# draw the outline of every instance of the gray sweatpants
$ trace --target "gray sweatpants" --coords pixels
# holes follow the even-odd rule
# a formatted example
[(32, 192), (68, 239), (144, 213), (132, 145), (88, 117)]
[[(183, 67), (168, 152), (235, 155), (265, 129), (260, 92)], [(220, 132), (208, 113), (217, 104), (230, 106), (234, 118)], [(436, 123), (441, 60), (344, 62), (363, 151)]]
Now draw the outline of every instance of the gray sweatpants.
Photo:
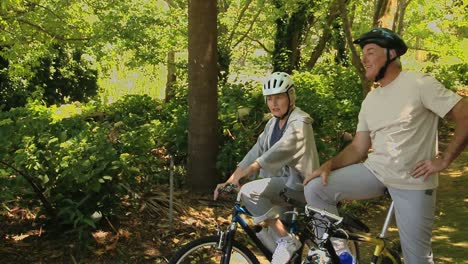
[[(431, 244), (432, 228), (434, 219), (435, 205), (435, 190), (405, 190), (388, 187), (389, 192), (394, 202), (396, 222), (398, 227), (404, 260), (405, 264), (422, 264), (433, 263)], [(340, 200), (354, 200), (367, 199), (382, 196), (387, 187), (377, 179), (375, 175), (362, 164), (355, 164), (334, 171), (330, 174), (327, 185), (323, 186), (319, 177), (311, 181), (304, 188), (307, 204), (334, 213), (338, 213), (336, 205)]]
[(279, 218), (283, 216), (283, 213), (292, 207), (283, 200), (279, 193), (285, 188), (287, 189), (286, 196), (305, 203), (304, 193), (301, 191), (296, 191), (286, 187), (285, 185), (286, 179), (285, 177), (273, 177), (271, 178), (265, 178), (252, 181), (245, 184), (241, 188), (238, 194), (238, 198), (252, 215), (255, 223), (259, 223), (269, 219)]

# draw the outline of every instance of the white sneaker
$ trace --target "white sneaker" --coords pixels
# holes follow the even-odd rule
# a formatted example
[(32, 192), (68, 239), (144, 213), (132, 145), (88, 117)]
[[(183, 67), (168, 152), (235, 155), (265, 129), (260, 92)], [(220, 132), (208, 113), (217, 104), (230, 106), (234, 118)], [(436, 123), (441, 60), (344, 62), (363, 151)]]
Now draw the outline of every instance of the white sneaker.
[(311, 248), (308, 252), (307, 261), (302, 263), (317, 263), (326, 264), (331, 263), (330, 259), (327, 253), (323, 250), (315, 248)]
[(278, 239), (277, 243), (278, 245), (275, 250), (272, 259), (271, 264), (285, 264), (290, 260), (294, 253), (295, 252), (301, 247), (301, 242), (294, 237), (294, 236), (289, 235)]
[(270, 229), (271, 228), (265, 227), (264, 227), (260, 230), (262, 231), (257, 232), (256, 235), (262, 243), (269, 251), (273, 253), (277, 247), (276, 240), (277, 239), (273, 238), (272, 232), (275, 232)]

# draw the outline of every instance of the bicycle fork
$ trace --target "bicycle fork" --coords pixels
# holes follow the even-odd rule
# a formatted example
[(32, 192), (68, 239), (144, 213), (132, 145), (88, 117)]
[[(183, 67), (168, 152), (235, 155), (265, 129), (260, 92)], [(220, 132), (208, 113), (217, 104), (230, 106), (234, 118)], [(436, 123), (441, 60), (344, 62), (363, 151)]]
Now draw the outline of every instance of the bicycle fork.
[(222, 250), (221, 264), (228, 264), (230, 260), (234, 237), (235, 232), (237, 228), (237, 224), (234, 222), (229, 225), (229, 229), (225, 232), (221, 231), (217, 232), (219, 233), (219, 237), (218, 248)]

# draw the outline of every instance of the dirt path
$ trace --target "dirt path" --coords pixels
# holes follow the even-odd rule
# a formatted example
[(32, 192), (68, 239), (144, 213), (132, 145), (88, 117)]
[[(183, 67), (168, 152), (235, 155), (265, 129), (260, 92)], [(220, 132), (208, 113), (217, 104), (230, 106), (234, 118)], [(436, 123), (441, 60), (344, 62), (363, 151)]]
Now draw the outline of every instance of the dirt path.
[(468, 195), (467, 191), (468, 185), (468, 150), (466, 149), (452, 164), (449, 169), (440, 175), (440, 184), (438, 191), (436, 218), (433, 234), (433, 249), (436, 259), (436, 263), (468, 263), (467, 257), (468, 255), (468, 226), (466, 225), (468, 213)]

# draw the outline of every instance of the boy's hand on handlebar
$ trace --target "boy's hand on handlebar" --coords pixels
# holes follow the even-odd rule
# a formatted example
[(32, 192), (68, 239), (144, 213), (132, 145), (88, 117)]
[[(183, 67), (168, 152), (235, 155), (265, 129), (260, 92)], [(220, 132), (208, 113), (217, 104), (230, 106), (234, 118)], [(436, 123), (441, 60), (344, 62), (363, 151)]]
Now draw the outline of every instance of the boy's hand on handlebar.
[(217, 200), (218, 196), (222, 194), (223, 193), (230, 193), (234, 190), (239, 188), (239, 183), (237, 182), (238, 183), (230, 182), (229, 180), (224, 183), (218, 184), (215, 189), (214, 192), (214, 197), (213, 195), (214, 200)]
[(332, 169), (332, 163), (329, 161), (327, 161), (319, 167), (320, 168), (316, 170), (306, 175), (306, 176), (303, 182), (304, 186), (310, 181), (315, 178), (320, 176), (322, 181), (322, 185), (325, 186), (327, 185), (327, 180), (330, 173)]
[[(230, 177), (225, 183), (218, 184), (214, 191), (214, 200), (217, 200), (218, 196), (223, 192), (222, 190), (228, 185), (233, 185), (234, 189), (238, 189), (240, 187), (240, 183), (239, 182), (242, 178), (247, 177), (260, 170), (261, 167), (260, 164), (256, 161), (244, 168), (238, 167), (237, 168)], [(231, 193), (231, 190), (227, 191)]]

